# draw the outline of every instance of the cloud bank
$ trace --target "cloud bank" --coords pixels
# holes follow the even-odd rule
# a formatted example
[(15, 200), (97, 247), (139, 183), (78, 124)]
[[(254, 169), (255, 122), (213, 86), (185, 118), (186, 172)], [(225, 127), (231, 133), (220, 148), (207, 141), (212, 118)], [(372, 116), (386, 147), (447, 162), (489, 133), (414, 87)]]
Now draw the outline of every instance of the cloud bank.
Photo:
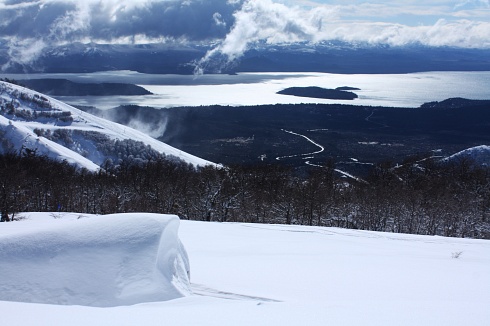
[[(250, 47), (260, 41), (269, 44), (281, 44), (299, 42), (307, 42), (314, 43), (330, 40), (336, 40), (366, 45), (384, 44), (395, 46), (418, 44), (429, 46), (446, 46), (472, 48), (490, 48), (490, 22), (465, 19), (452, 19), (438, 18), (433, 25), (420, 25), (412, 26), (399, 23), (376, 21), (361, 18), (371, 17), (375, 13), (387, 16), (393, 16), (397, 9), (399, 14), (401, 8), (370, 4), (352, 5), (318, 6), (289, 6), (269, 0), (246, 0), (240, 10), (234, 13), (235, 23), (222, 42), (205, 56), (198, 65), (196, 72), (229, 64), (241, 56)], [(487, 0), (467, 1), (461, 5), (468, 3), (476, 3), (484, 7), (489, 4)], [(422, 10), (418, 8), (411, 7), (410, 12), (414, 13)], [(438, 6), (436, 12), (443, 12)], [(457, 17), (456, 13), (449, 18)]]
[(7, 47), (11, 59), (16, 63), (25, 64), (31, 63), (49, 46), (68, 44), (73, 42), (116, 43), (132, 44), (137, 43), (193, 42), (214, 42), (225, 37), (234, 22), (233, 13), (239, 10), (242, 1), (209, 0), (85, 0), (9, 0), (0, 2), (0, 38)]
[[(7, 50), (12, 61), (22, 64), (29, 64), (39, 57), (47, 47), (77, 42), (114, 43), (163, 43), (170, 42), (215, 44), (199, 64), (198, 71), (210, 65), (223, 65), (239, 58), (248, 49), (256, 44), (285, 44), (297, 42), (313, 43), (330, 40), (369, 44), (385, 44), (396, 46), (411, 44), (421, 44), (429, 46), (449, 46), (475, 48), (490, 48), (490, 5), (488, 0), (463, 0), (450, 6), (444, 1), (421, 1), (383, 2), (354, 4), (350, 2), (293, 0), (83, 0), (0, 0), (0, 41)], [(413, 16), (431, 23), (415, 23)]]
[(38, 37), (54, 41), (70, 41), (87, 39), (108, 42), (130, 39), (136, 35), (140, 35), (148, 39), (177, 38), (185, 38), (191, 40), (203, 40), (222, 37), (227, 33), (227, 25), (231, 24), (232, 15), (239, 7), (241, 3), (218, 0), (118, 0), (86, 0), (82, 1), (70, 0), (54, 0), (20, 1), (7, 1), (0, 8), (0, 36), (21, 37), (19, 38)]

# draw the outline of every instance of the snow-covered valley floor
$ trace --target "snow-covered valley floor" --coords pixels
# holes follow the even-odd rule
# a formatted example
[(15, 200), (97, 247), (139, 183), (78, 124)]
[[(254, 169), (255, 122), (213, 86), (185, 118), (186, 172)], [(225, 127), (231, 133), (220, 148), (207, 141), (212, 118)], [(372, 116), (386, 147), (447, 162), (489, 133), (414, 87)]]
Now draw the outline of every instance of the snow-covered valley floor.
[[(383, 233), (318, 227), (181, 221), (179, 236), (189, 256), (192, 294), (172, 300), (102, 308), (76, 305), (61, 305), (0, 301), (0, 317), (3, 325), (213, 325), (490, 325), (490, 241)], [(66, 218), (48, 214), (32, 214), (29, 219), (17, 222), (0, 224), (0, 246), (10, 246), (5, 240), (20, 234), (31, 234), (24, 239), (29, 244), (36, 229), (56, 228)], [(4, 277), (5, 271), (0, 271), (0, 277)], [(146, 231), (149, 240), (153, 237)], [(109, 253), (119, 252), (111, 249)]]

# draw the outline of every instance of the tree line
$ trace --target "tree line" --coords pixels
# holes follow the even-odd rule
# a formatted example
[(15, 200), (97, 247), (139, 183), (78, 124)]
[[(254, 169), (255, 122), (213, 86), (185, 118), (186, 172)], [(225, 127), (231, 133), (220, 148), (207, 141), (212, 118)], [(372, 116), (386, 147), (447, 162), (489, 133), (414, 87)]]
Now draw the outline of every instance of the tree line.
[(96, 214), (132, 212), (147, 212), (177, 214), (183, 219), (206, 221), (291, 224), (338, 227), (390, 232), (490, 239), (490, 168), (473, 165), (470, 159), (464, 159), (450, 163), (426, 159), (410, 158), (400, 165), (389, 162), (377, 163), (362, 181), (343, 178), (335, 172), (335, 164), (327, 161), (324, 166), (300, 170), (280, 165), (235, 166), (222, 168), (208, 166), (196, 168), (185, 163), (157, 158), (143, 163), (125, 163), (95, 173), (73, 167), (65, 162), (56, 162), (41, 156), (5, 154), (0, 157), (0, 208), (3, 222), (21, 218), (20, 212), (36, 211), (47, 212), (74, 212)]

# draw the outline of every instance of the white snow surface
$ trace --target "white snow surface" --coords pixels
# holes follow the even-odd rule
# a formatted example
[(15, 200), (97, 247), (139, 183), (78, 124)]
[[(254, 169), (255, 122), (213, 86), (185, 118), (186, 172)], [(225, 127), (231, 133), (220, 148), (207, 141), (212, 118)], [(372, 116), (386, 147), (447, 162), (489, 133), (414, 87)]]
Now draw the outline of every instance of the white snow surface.
[(481, 146), (472, 147), (459, 152), (452, 155), (444, 159), (447, 161), (455, 161), (466, 158), (473, 159), (476, 164), (481, 165), (485, 165), (490, 166), (490, 146), (486, 145), (479, 145)]
[[(45, 304), (0, 301), (1, 324), (12, 325), (265, 325), (459, 325), (490, 325), (490, 241), (374, 232), (319, 227), (180, 221), (179, 236), (188, 253), (191, 266), (193, 295), (185, 296), (172, 300), (102, 308), (85, 306)], [(79, 246), (84, 237), (81, 232), (68, 231), (68, 225), (103, 220), (108, 217), (98, 217), (76, 220), (76, 214), (22, 214), (30, 218), (22, 221), (0, 224), (1, 247), (9, 262), (0, 266), (2, 277), (10, 273), (25, 273), (33, 277), (42, 265), (36, 246), (45, 246), (37, 234), (57, 234), (70, 249), (87, 254), (89, 249), (108, 254), (105, 259), (112, 260), (113, 253), (132, 249), (131, 241), (112, 242), (109, 251), (104, 238), (92, 243), (90, 235), (85, 243), (92, 246)], [(153, 228), (127, 221), (122, 223), (136, 227), (126, 229), (135, 243), (141, 243), (138, 233), (152, 240)], [(5, 268), (32, 253), (30, 267), (25, 271)], [(118, 217), (114, 216), (105, 225), (103, 234), (119, 233)], [(146, 284), (135, 280), (144, 278), (120, 276), (119, 280), (135, 285), (129, 289), (135, 291)], [(99, 268), (80, 260), (78, 274), (85, 274)], [(65, 255), (57, 266), (61, 269), (77, 260), (75, 256)], [(141, 255), (146, 256), (144, 246), (139, 246), (139, 254), (127, 255), (127, 259), (137, 259)], [(93, 282), (105, 287), (101, 280), (85, 278), (88, 287)], [(18, 291), (32, 291), (32, 282)], [(96, 264), (106, 264), (101, 255)], [(46, 292), (47, 297), (56, 297), (57, 293)], [(4, 249), (13, 245), (12, 239), (16, 239), (14, 249)], [(4, 281), (3, 286), (16, 286)], [(140, 273), (147, 273), (146, 268), (141, 268)], [(110, 284), (112, 276), (104, 278)]]
[[(24, 148), (34, 150), (38, 153), (61, 161), (65, 160), (70, 163), (89, 170), (94, 171), (99, 169), (105, 158), (101, 153), (94, 153), (94, 147), (85, 148), (90, 154), (86, 157), (75, 151), (42, 137), (38, 137), (34, 132), (35, 128), (54, 131), (61, 129), (87, 131), (103, 134), (112, 139), (124, 140), (128, 139), (141, 142), (158, 152), (167, 155), (171, 155), (196, 166), (215, 165), (215, 164), (175, 148), (134, 129), (103, 119), (82, 111), (50, 97), (23, 87), (0, 81), (0, 100), (6, 103), (15, 102), (18, 110), (24, 110), (32, 112), (41, 110), (30, 103), (26, 103), (19, 99), (19, 94), (24, 93), (31, 97), (46, 98), (54, 108), (50, 111), (63, 112), (71, 112), (74, 121), (68, 124), (54, 119), (39, 119), (35, 121), (25, 121), (16, 118), (10, 119), (0, 115), (0, 132), (5, 132), (4, 137), (8, 138), (16, 151), (20, 152)], [(78, 146), (84, 146), (83, 141)]]
[(55, 215), (46, 222), (46, 216), (35, 214), (29, 214), (29, 221), (2, 225), (0, 236), (0, 270), (3, 275), (0, 279), (0, 300), (56, 304), (97, 306), (101, 307), (126, 305), (144, 302), (169, 300), (191, 294), (188, 275), (189, 265), (187, 255), (178, 237), (179, 218), (175, 216), (168, 216), (153, 214), (125, 214), (78, 218), (73, 215), (54, 220)]

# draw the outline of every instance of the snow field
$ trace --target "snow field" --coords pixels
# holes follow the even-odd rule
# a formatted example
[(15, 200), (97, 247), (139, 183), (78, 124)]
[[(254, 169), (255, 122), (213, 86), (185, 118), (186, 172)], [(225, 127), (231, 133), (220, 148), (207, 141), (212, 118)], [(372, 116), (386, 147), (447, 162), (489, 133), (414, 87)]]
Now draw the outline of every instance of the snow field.
[[(192, 288), (193, 294), (166, 301), (146, 295), (151, 301), (133, 305), (120, 305), (103, 308), (85, 306), (74, 306), (0, 301), (0, 316), (7, 325), (214, 325), (415, 325), (476, 325), (487, 326), (490, 321), (490, 241), (362, 231), (331, 228), (299, 226), (180, 221), (179, 236), (188, 253), (192, 268)], [(91, 250), (101, 251), (113, 236), (125, 240), (110, 242), (114, 245), (107, 257), (128, 250), (125, 258), (145, 263), (145, 269), (133, 263), (133, 270), (118, 278), (125, 286), (127, 295), (145, 289), (149, 267), (168, 261), (166, 254), (178, 251), (178, 247), (165, 248), (171, 241), (157, 244), (153, 217), (143, 218), (140, 224), (113, 216), (110, 222), (100, 224), (103, 239), (91, 235)], [(77, 219), (77, 215), (24, 214), (31, 219), (18, 222), (0, 224), (1, 248), (6, 246), (5, 239), (17, 239), (16, 244), (35, 249), (39, 242), (32, 235), (39, 233), (64, 234), (68, 246), (79, 247), (81, 232), (64, 233), (69, 229), (66, 225), (106, 219), (107, 216)], [(157, 263), (149, 264), (146, 259), (135, 257), (148, 255), (143, 249), (156, 253), (155, 247), (159, 247)], [(83, 274), (95, 269), (80, 261), (78, 273)], [(59, 268), (71, 265), (76, 257), (64, 257), (65, 261)], [(171, 223), (164, 229), (174, 236), (176, 225)], [(96, 261), (100, 268), (106, 269), (106, 262), (101, 259)], [(171, 283), (179, 290), (182, 284), (175, 280)], [(43, 267), (39, 262), (33, 262), (31, 268)], [(178, 267), (173, 275), (185, 274)], [(120, 221), (127, 227), (116, 226)], [(3, 276), (5, 264), (0, 267)], [(163, 231), (162, 239), (167, 239)], [(27, 276), (32, 277), (32, 270)]]
[[(350, 302), (354, 301), (368, 303), (389, 301), (420, 302), (451, 302), (457, 305), (478, 298), (490, 303), (490, 242), (483, 240), (464, 239), (411, 235), (316, 227), (250, 224), (211, 224), (182, 221), (181, 238), (189, 253), (193, 274), (192, 283), (203, 284), (223, 291), (267, 298), (283, 302)], [(217, 279), (209, 266), (220, 266), (223, 276)], [(190, 239), (186, 234), (200, 235), (199, 246), (194, 245), (196, 240)], [(462, 252), (459, 258), (453, 258), (454, 253)]]

